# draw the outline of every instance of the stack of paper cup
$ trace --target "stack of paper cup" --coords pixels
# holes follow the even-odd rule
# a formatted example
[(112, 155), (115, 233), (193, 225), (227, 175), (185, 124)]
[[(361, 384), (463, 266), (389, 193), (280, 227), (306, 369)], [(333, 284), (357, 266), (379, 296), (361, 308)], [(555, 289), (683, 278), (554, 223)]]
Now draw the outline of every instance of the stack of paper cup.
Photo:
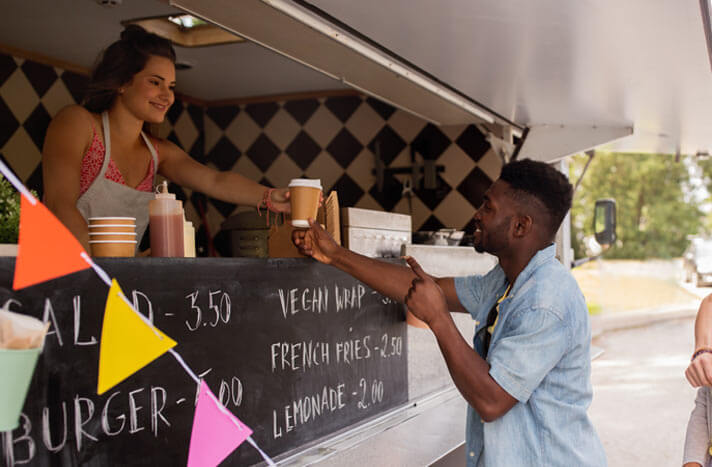
[(136, 227), (135, 218), (131, 217), (93, 217), (89, 219), (89, 242), (92, 256), (97, 257), (134, 257), (137, 242), (136, 235)]

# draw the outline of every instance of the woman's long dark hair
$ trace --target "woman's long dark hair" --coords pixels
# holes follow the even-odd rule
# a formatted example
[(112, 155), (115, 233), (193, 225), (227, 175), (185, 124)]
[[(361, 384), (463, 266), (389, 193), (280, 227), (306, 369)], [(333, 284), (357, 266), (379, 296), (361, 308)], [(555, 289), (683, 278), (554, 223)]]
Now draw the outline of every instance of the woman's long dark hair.
[(122, 33), (119, 40), (111, 44), (102, 54), (91, 75), (90, 82), (84, 98), (82, 104), (89, 112), (100, 113), (109, 109), (117, 96), (119, 88), (130, 82), (133, 77), (144, 68), (150, 56), (160, 56), (170, 59), (174, 64), (176, 60), (175, 52), (170, 41), (147, 31), (136, 25), (128, 25)]

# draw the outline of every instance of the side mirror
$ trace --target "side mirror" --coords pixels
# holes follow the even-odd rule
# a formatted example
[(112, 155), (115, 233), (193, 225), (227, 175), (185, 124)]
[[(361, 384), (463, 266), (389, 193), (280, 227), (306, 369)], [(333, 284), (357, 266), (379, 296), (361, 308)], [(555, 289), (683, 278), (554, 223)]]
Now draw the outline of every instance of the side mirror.
[(598, 243), (603, 246), (609, 246), (613, 245), (616, 239), (616, 203), (614, 199), (601, 199), (596, 201), (594, 215), (594, 228), (595, 238)]

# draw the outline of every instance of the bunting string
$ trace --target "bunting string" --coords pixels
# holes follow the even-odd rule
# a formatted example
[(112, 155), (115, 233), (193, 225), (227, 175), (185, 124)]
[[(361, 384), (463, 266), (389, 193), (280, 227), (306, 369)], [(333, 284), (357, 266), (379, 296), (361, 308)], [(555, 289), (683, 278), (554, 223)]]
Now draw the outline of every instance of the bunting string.
[(94, 262), (88, 254), (84, 250), (80, 254), (81, 256), (89, 265), (96, 273), (106, 284), (109, 287), (111, 287), (111, 280), (107, 273)]
[[(233, 414), (216, 398), (209, 388), (206, 393), (221, 413), (226, 417), (241, 431), (248, 430), (248, 436), (244, 439), (257, 450), (269, 466), (276, 465), (272, 460), (249, 435), (253, 432), (248, 427), (241, 425)], [(0, 160), (0, 171), (5, 177), (27, 200), (33, 207), (38, 201), (2, 160)], [(118, 295), (127, 306), (160, 340), (165, 339), (164, 335), (141, 313), (137, 310), (119, 288)], [(105, 270), (95, 263), (82, 247), (79, 255), (108, 287), (112, 288), (112, 280)], [(205, 384), (186, 363), (179, 353), (172, 348), (166, 349), (176, 360), (188, 375), (199, 385)], [(238, 446), (241, 440), (224, 455), (227, 455)], [(16, 283), (17, 281), (17, 266), (20, 258), (16, 262)], [(60, 275), (68, 274), (77, 270), (76, 265), (74, 270)], [(169, 337), (170, 345), (176, 345)], [(189, 466), (191, 463), (189, 451)], [(22, 234), (19, 242), (22, 243)], [(29, 283), (22, 286), (33, 285)], [(50, 280), (50, 277), (43, 280)]]
[(270, 466), (274, 466), (276, 465), (272, 460), (257, 444), (252, 438), (250, 435), (246, 440), (249, 443), (256, 449), (267, 463)]
[[(84, 250), (80, 254), (83, 258), (106, 284), (111, 288), (111, 281), (108, 274), (99, 266), (98, 266)], [(124, 294), (120, 291), (119, 296), (153, 332), (160, 340), (164, 338), (155, 329), (152, 323), (142, 314), (135, 309), (133, 305)]]
[(183, 368), (192, 378), (197, 384), (200, 384), (201, 380), (190, 368), (185, 362), (181, 356), (175, 351), (173, 349), (169, 349), (168, 352), (171, 353), (178, 362)]

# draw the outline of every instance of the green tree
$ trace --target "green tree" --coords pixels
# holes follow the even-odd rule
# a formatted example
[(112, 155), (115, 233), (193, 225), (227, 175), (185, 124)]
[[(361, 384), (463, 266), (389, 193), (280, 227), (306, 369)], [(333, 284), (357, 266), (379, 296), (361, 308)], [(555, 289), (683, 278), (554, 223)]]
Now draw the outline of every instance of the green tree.
[[(695, 158), (695, 163), (700, 170), (700, 174), (702, 178), (702, 181), (707, 191), (708, 197), (704, 202), (710, 203), (712, 199), (709, 195), (712, 191), (712, 158), (708, 157), (701, 158)], [(708, 211), (703, 221), (702, 229), (700, 233), (708, 236), (712, 236), (712, 212)]]
[[(688, 243), (687, 235), (698, 233), (703, 221), (703, 214), (692, 196), (689, 166), (692, 162), (690, 158), (676, 163), (671, 155), (656, 154), (602, 153), (597, 151), (575, 195), (571, 212), (572, 224), (572, 244), (577, 258), (586, 256), (584, 239), (593, 235), (593, 210), (596, 198), (614, 198), (617, 204), (617, 242), (610, 251), (606, 253), (606, 258), (667, 258), (681, 255)], [(571, 181), (578, 180), (587, 160), (586, 156), (575, 156), (570, 166)]]
[(8, 181), (0, 173), (0, 243), (17, 243), (19, 231), (20, 209), (20, 195)]

